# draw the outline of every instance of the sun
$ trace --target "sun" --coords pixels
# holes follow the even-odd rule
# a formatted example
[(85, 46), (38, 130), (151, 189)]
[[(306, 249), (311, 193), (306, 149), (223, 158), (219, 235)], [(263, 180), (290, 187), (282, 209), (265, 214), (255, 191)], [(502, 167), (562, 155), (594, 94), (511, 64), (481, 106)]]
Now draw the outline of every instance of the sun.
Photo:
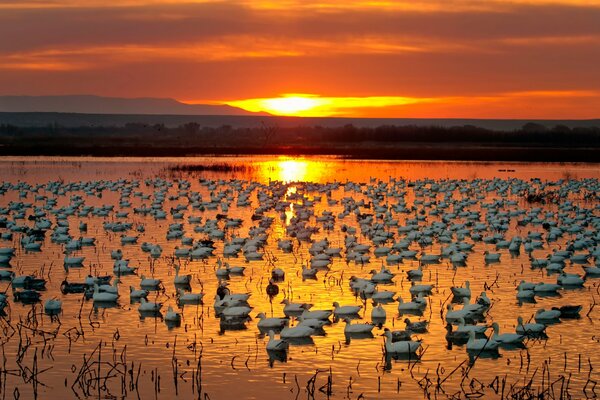
[(287, 116), (316, 116), (321, 115), (322, 108), (328, 104), (329, 100), (315, 95), (307, 94), (284, 94), (279, 97), (273, 98), (263, 98), (251, 99), (228, 102), (226, 104), (254, 112), (267, 112), (274, 115)]

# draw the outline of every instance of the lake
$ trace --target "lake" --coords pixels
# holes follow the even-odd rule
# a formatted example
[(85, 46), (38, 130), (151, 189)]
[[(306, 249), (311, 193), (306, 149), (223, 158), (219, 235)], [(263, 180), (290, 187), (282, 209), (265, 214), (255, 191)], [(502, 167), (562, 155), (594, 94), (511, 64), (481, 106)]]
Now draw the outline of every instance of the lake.
[[(186, 398), (221, 399), (380, 398), (503, 398), (527, 398), (527, 394), (540, 391), (579, 398), (595, 397), (600, 343), (597, 331), (599, 280), (589, 275), (582, 285), (561, 288), (556, 295), (536, 295), (533, 301), (517, 301), (516, 288), (520, 281), (556, 283), (558, 274), (531, 262), (570, 249), (563, 263), (565, 273), (584, 275), (583, 266), (598, 264), (600, 170), (596, 164), (432, 162), (347, 160), (331, 157), (236, 157), (142, 158), (8, 158), (0, 158), (2, 233), (14, 233), (0, 241), (0, 248), (15, 247), (15, 255), (0, 270), (47, 279), (40, 301), (29, 305), (14, 300), (10, 278), (0, 281), (0, 292), (7, 292), (6, 316), (1, 318), (3, 359), (0, 368), (1, 397)], [(268, 335), (258, 329), (258, 312), (271, 317), (283, 316), (284, 300), (313, 304), (311, 310), (332, 310), (332, 304), (363, 306), (351, 323), (370, 323), (373, 301), (349, 288), (350, 277), (371, 278), (370, 271), (385, 267), (395, 275), (391, 281), (378, 284), (378, 290), (393, 291), (406, 302), (411, 300), (408, 272), (422, 266), (423, 275), (419, 283), (434, 285), (422, 315), (400, 315), (397, 301), (385, 303), (386, 320), (367, 337), (345, 337), (343, 320), (333, 320), (309, 340), (291, 343), (285, 359), (267, 354)], [(560, 318), (547, 326), (544, 338), (526, 338), (521, 346), (504, 346), (495, 354), (467, 352), (465, 344), (447, 342), (445, 314), (452, 299), (451, 287), (462, 287), (468, 281), (472, 290), (471, 304), (484, 290), (492, 303), (478, 325), (498, 324), (501, 332), (515, 332), (518, 315), (528, 322), (539, 309), (581, 304), (580, 318)], [(62, 294), (61, 282), (84, 282), (87, 276), (114, 275), (111, 251), (119, 249), (137, 273), (119, 276), (119, 300), (114, 304), (99, 304), (81, 294)], [(226, 276), (230, 293), (249, 293), (250, 318), (240, 324), (223, 324), (212, 306), (219, 282), (217, 264), (245, 267), (244, 274)], [(412, 334), (422, 347), (416, 357), (385, 357), (383, 329), (404, 330), (407, 316), (412, 321), (428, 321), (428, 332)], [(141, 275), (162, 281), (159, 290), (149, 290), (148, 301), (163, 303), (161, 315), (142, 315), (130, 300), (130, 285), (139, 290)], [(176, 249), (186, 248), (180, 237), (166, 238), (171, 224), (181, 223), (184, 238), (214, 242), (213, 254), (199, 259), (175, 256)], [(326, 239), (330, 248), (343, 249), (312, 279), (303, 279), (302, 268), (311, 262), (311, 244)], [(40, 251), (26, 251), (21, 241), (28, 227), (33, 227), (35, 207), (52, 225), (42, 237)], [(240, 250), (231, 257), (224, 253), (225, 243), (263, 235), (267, 240), (254, 251), (263, 258), (249, 261)], [(176, 265), (180, 275), (191, 274), (191, 283), (183, 292), (204, 293), (203, 304), (179, 306), (174, 282)], [(451, 262), (450, 255), (430, 264), (419, 260), (424, 254), (439, 255), (452, 243), (465, 244), (463, 263)], [(70, 240), (95, 237), (95, 243), (66, 252), (67, 242), (51, 237), (59, 216)], [(529, 253), (521, 245), (518, 253), (497, 244), (518, 236), (542, 246)], [(355, 230), (355, 243), (369, 246), (360, 261), (349, 260), (348, 236)], [(404, 241), (418, 254), (394, 263), (385, 256), (401, 253), (391, 245)], [(286, 277), (276, 283), (280, 292), (272, 298), (265, 293), (274, 268), (282, 269)], [(301, 240), (289, 227), (301, 221), (315, 229), (309, 240)], [(44, 302), (52, 298), (62, 300), (62, 312), (57, 317), (44, 314)], [(169, 306), (181, 314), (181, 326), (168, 326), (163, 319)], [(105, 223), (132, 223), (126, 231), (107, 231)], [(163, 250), (157, 258), (141, 248), (145, 241)], [(64, 267), (65, 257), (85, 257), (81, 266)], [(291, 239), (294, 251), (286, 252), (278, 246), (278, 239)], [(551, 227), (566, 227), (560, 235), (548, 241)], [(486, 262), (485, 252), (500, 254), (500, 262)], [(137, 236), (137, 243), (123, 244), (121, 235)], [(527, 199), (526, 189), (535, 190), (539, 197)], [(375, 253), (376, 248), (388, 246), (390, 253)], [(133, 211), (154, 208), (166, 214)], [(583, 247), (572, 246), (579, 240), (587, 242)], [(200, 217), (200, 222), (190, 222), (189, 217)]]

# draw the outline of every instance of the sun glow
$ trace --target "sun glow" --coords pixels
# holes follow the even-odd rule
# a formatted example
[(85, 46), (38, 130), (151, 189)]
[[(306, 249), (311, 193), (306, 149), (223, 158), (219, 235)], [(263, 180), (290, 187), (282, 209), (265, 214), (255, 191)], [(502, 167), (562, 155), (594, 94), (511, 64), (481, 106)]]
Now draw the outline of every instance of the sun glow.
[(285, 94), (275, 98), (261, 98), (230, 101), (222, 102), (231, 106), (238, 107), (253, 112), (266, 112), (274, 115), (287, 116), (310, 117), (319, 117), (352, 115), (354, 111), (360, 109), (399, 106), (418, 103), (435, 102), (437, 99), (425, 98), (417, 98), (393, 96), (349, 97), (322, 97), (312, 94)]

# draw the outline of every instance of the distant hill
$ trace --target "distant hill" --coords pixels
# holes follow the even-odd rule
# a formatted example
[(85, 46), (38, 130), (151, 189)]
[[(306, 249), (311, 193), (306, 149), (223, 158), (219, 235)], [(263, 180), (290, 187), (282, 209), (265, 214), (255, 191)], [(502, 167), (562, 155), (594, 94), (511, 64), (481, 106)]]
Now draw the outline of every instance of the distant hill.
[(167, 115), (262, 115), (249, 112), (242, 109), (226, 105), (186, 104), (170, 98), (127, 98), (105, 97), (90, 95), (65, 95), (61, 96), (0, 96), (0, 112), (46, 112), (92, 114), (131, 114), (152, 115), (156, 114)]
[[(234, 128), (274, 127), (321, 126), (326, 128), (343, 126), (351, 124), (357, 127), (373, 128), (384, 125), (452, 127), (472, 126), (499, 131), (509, 131), (519, 129), (524, 125), (531, 122), (551, 128), (557, 125), (564, 125), (570, 128), (581, 127), (585, 128), (594, 127), (600, 127), (600, 119), (586, 120), (515, 120), (507, 119), (503, 120), (495, 119), (423, 119), (401, 118), (350, 118), (282, 117), (247, 113), (247, 115), (186, 115), (144, 114), (138, 113), (130, 114), (114, 113), (110, 114), (94, 113), (40, 112), (3, 112), (0, 99), (0, 124), (7, 124), (20, 127), (42, 127), (55, 124), (65, 127), (104, 126), (123, 126), (128, 123), (148, 124), (149, 125), (162, 124), (168, 127), (176, 127), (193, 121), (201, 126), (217, 128), (226, 124)], [(200, 106), (205, 107), (228, 107), (226, 106)]]

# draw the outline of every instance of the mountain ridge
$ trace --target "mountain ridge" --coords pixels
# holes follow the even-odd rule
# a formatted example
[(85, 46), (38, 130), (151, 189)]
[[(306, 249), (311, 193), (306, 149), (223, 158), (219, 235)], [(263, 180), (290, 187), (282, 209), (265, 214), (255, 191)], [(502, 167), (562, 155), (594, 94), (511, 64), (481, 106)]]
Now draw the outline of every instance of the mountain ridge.
[(227, 105), (197, 104), (187, 104), (171, 98), (139, 97), (133, 98), (111, 97), (83, 94), (84, 95), (53, 95), (43, 96), (11, 95), (0, 95), (0, 112), (29, 112), (34, 113), (47, 112), (85, 114), (116, 114), (161, 115), (270, 115), (266, 113), (254, 113), (235, 107)]

